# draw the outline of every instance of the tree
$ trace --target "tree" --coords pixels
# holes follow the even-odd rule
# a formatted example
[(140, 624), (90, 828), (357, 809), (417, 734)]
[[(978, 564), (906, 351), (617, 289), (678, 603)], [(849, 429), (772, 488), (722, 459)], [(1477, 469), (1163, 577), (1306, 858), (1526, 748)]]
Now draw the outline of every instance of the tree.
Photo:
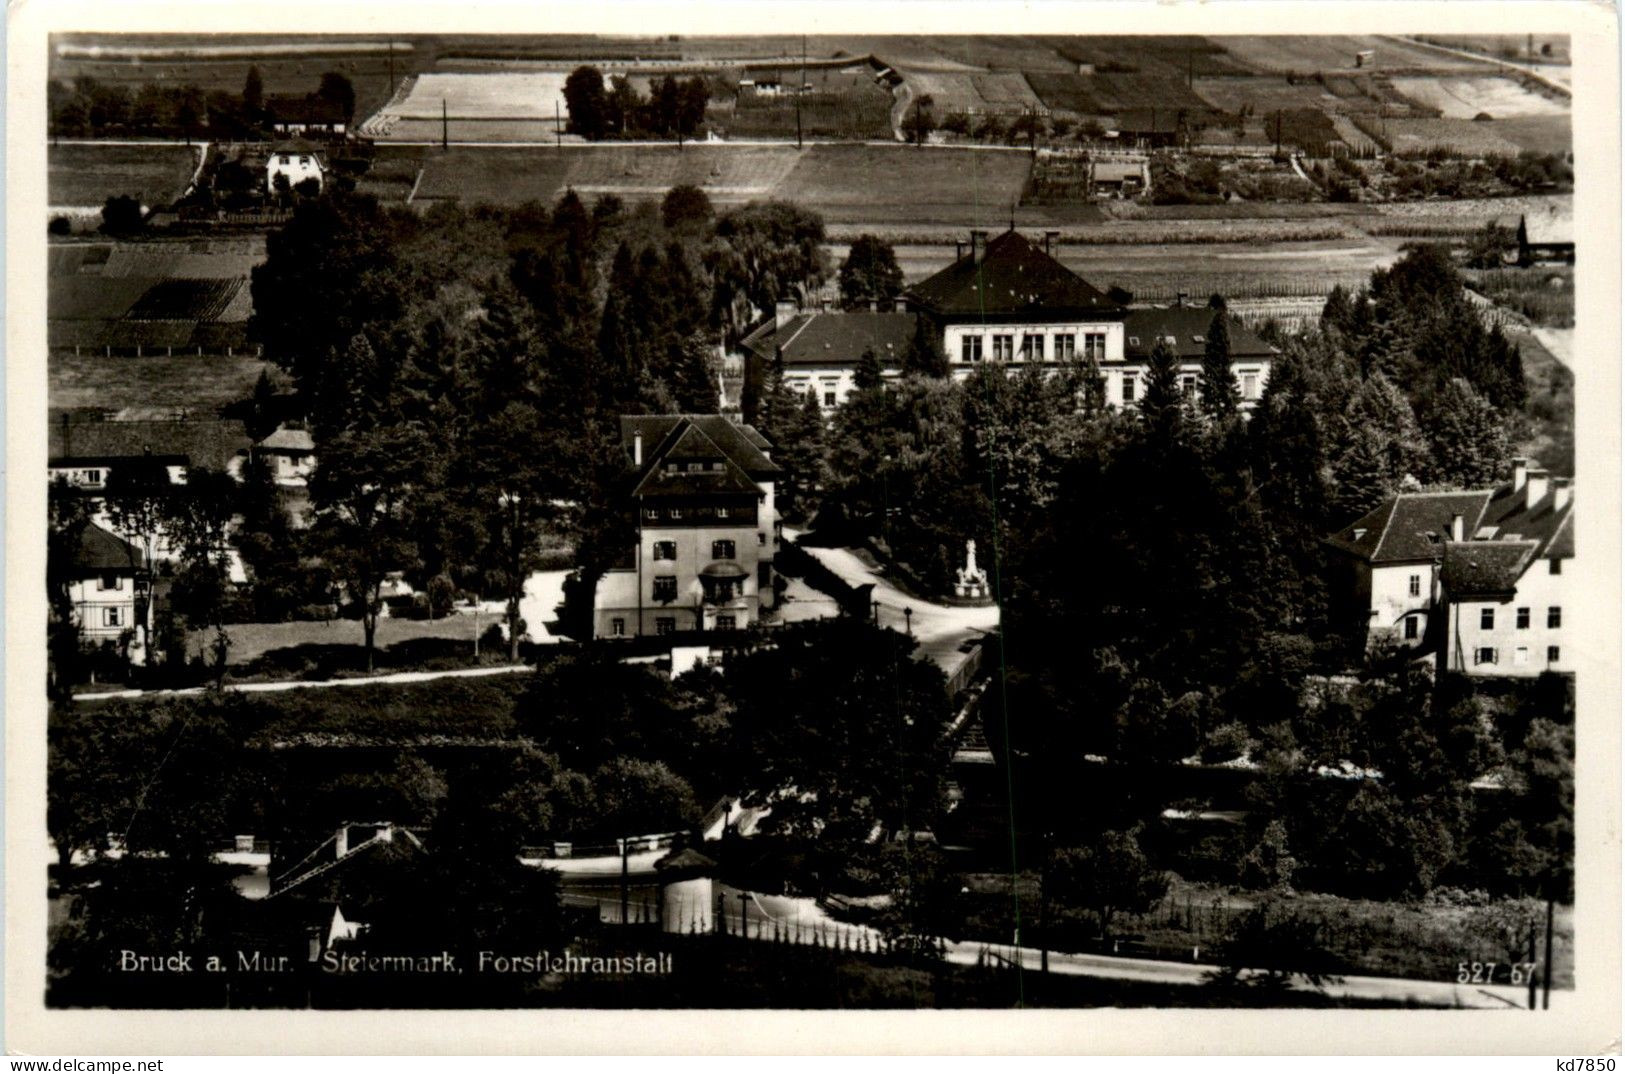
[(243, 110), (256, 123), (264, 111), (263, 80), (258, 67), (251, 65), (246, 76), (241, 98)]
[(139, 231), (144, 223), (144, 211), (138, 199), (130, 196), (116, 195), (107, 198), (103, 206), (101, 230), (108, 235), (127, 235)]
[(608, 100), (605, 93), (603, 73), (592, 65), (583, 65), (574, 69), (565, 81), (563, 92), (571, 130), (590, 141), (601, 140), (609, 130), (611, 117)]
[(1180, 379), (1178, 358), (1172, 347), (1164, 339), (1158, 339), (1153, 347), (1148, 364), (1145, 392), (1141, 399), (1139, 408), (1141, 419), (1155, 441), (1164, 444), (1171, 443), (1179, 438), (1183, 428), (1185, 399)]
[(859, 391), (878, 389), (883, 383), (883, 368), (872, 347), (866, 347), (857, 364), (854, 374), (854, 385)]
[(940, 334), (930, 318), (923, 314), (916, 313), (914, 330), (902, 359), (901, 368), (904, 373), (944, 379), (949, 373), (949, 361), (943, 350)]
[(1456, 377), (1431, 394), (1419, 417), (1429, 448), (1425, 476), (1426, 481), (1458, 488), (1480, 488), (1492, 486), (1507, 469), (1510, 459), (1510, 444), (1504, 420), (1491, 404), (1464, 379)]
[(1106, 831), (1088, 845), (1056, 851), (1048, 876), (1048, 889), (1057, 903), (1088, 911), (1094, 915), (1102, 938), (1110, 939), (1112, 919), (1122, 913), (1142, 913), (1154, 906), (1166, 893), (1168, 885), (1167, 875), (1154, 869), (1140, 846), (1138, 828), (1125, 831)]
[(338, 109), (347, 125), (353, 121), (355, 109), (355, 91), (349, 79), (340, 72), (326, 72), (321, 77), (316, 96)]
[(224, 677), (229, 640), (225, 627), (227, 604), (231, 595), (228, 536), (237, 507), (238, 489), (236, 482), (224, 472), (198, 467), (189, 469), (185, 486), (174, 493), (170, 501), (169, 535), (178, 549), (181, 575), (172, 589), (172, 600), (193, 628), (211, 628), (214, 633), (212, 644), (216, 676)]
[(1467, 263), (1469, 267), (1481, 269), (1501, 268), (1509, 259), (1508, 255), (1515, 254), (1518, 248), (1517, 237), (1511, 229), (1491, 221), (1485, 224), (1482, 230), (1474, 233), (1468, 244)]
[(704, 120), (706, 110), (710, 95), (710, 90), (705, 78), (700, 75), (694, 75), (682, 83), (678, 91), (676, 128), (680, 137), (691, 136), (697, 133)]
[(730, 311), (737, 325), (754, 321), (757, 311), (771, 311), (780, 298), (795, 295), (819, 286), (827, 275), (827, 260), (823, 248), (825, 232), (821, 216), (783, 201), (753, 202), (724, 214), (717, 220), (716, 235), (720, 242), (711, 248), (707, 257), (717, 289), (720, 308)]
[(670, 188), (661, 202), (661, 221), (668, 230), (676, 230), (688, 224), (703, 226), (710, 224), (714, 215), (712, 203), (703, 190), (691, 184), (681, 184)]
[(89, 524), (89, 504), (62, 476), (53, 480), (48, 491), (47, 573), (49, 600), (48, 607), (49, 665), (47, 687), (54, 702), (72, 705), (71, 685), (76, 681), (80, 667), (80, 631), (79, 614), (72, 597), (72, 584), (76, 576), (74, 568), (84, 527)]
[[(156, 558), (156, 545), (171, 517), (172, 488), (167, 467), (148, 459), (113, 468), (109, 477), (105, 507), (112, 528), (142, 553), (144, 569), (137, 573), (143, 584), (138, 583), (135, 613), (136, 624), (145, 632), (150, 624), (149, 605), (151, 598), (150, 575)], [(150, 645), (151, 637), (143, 637), (144, 642)]]
[(908, 122), (907, 127), (916, 145), (923, 146), (930, 132), (935, 126), (933, 109), (935, 102), (931, 94), (921, 94), (914, 99)]
[(1204, 355), (1199, 385), (1202, 408), (1214, 422), (1225, 423), (1239, 412), (1240, 393), (1232, 367), (1228, 315), (1222, 304), (1215, 311), (1204, 342)]
[(872, 302), (887, 303), (902, 291), (903, 275), (891, 245), (870, 234), (862, 234), (854, 241), (839, 269), (838, 280), (843, 307), (849, 310), (867, 307)]
[(1208, 983), (1224, 988), (1245, 987), (1279, 993), (1287, 990), (1298, 980), (1316, 990), (1340, 980), (1341, 960), (1327, 948), (1322, 924), (1286, 906), (1267, 899), (1238, 919), (1220, 946), (1221, 969), (1212, 974)]

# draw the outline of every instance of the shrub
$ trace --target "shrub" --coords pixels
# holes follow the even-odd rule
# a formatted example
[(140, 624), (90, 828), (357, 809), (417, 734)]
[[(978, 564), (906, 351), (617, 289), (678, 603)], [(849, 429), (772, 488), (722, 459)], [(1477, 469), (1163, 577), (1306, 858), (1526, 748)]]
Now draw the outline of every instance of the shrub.
[(49, 234), (59, 236), (71, 234), (71, 222), (68, 217), (59, 215), (51, 218), (48, 227)]
[(1209, 763), (1220, 763), (1240, 757), (1249, 750), (1253, 743), (1246, 726), (1239, 722), (1229, 722), (1216, 728), (1208, 734), (1201, 751), (1203, 761)]

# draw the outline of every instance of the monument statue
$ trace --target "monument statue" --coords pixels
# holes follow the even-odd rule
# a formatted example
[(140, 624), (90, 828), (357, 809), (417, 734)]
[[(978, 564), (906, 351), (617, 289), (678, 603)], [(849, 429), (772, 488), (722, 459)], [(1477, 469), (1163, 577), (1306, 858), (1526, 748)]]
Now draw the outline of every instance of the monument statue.
[(956, 596), (962, 599), (985, 600), (989, 598), (989, 593), (986, 572), (978, 567), (976, 559), (976, 542), (972, 539), (966, 541), (966, 565), (958, 569), (955, 590)]

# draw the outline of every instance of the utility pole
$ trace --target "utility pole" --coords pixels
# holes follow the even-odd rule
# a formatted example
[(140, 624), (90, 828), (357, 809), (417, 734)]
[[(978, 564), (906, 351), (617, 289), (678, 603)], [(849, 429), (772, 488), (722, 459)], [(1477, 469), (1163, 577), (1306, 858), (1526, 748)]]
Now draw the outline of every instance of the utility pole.
[(391, 37), (387, 43), (388, 59), (388, 74), (390, 95), (393, 96), (394, 90), (393, 55), (393, 42)]
[(621, 853), (620, 910), (620, 922), (623, 926), (628, 923), (629, 899), (629, 840), (623, 836), (619, 841)]
[[(1530, 920), (1528, 935), (1529, 955), (1531, 963), (1535, 963), (1537, 954), (1536, 941), (1536, 927), (1534, 922)], [(1532, 1010), (1536, 1009), (1536, 995), (1537, 981), (1533, 970), (1528, 977), (1528, 1009)]]
[(555, 138), (556, 148), (561, 148), (562, 143), (561, 132), (561, 119), (559, 109), (558, 101), (555, 99)]
[(1555, 901), (1553, 891), (1548, 886), (1548, 893), (1545, 938), (1545, 965), (1542, 977), (1542, 1009), (1549, 1009), (1550, 993), (1551, 989), (1553, 932)]
[(442, 100), (442, 146), (443, 152), (447, 150), (449, 141), (448, 128), (447, 103), (445, 97)]
[(802, 34), (802, 63), (800, 79), (795, 89), (797, 142), (798, 149), (802, 148), (803, 140), (801, 96), (801, 89), (806, 80), (806, 35)]

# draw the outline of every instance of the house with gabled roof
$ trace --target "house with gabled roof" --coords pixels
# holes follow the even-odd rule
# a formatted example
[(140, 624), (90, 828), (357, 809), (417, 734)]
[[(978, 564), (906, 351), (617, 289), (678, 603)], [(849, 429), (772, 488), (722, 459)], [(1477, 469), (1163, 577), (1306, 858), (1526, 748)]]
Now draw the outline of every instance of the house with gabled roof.
[(780, 525), (774, 502), (774, 483), (783, 472), (769, 457), (770, 444), (755, 428), (719, 415), (642, 415), (621, 417), (621, 441), (627, 465), (624, 497), (635, 522), (636, 544), (598, 580), (594, 599), (593, 636), (611, 638), (744, 629), (774, 604), (773, 558), (780, 539)]
[(813, 395), (826, 414), (845, 402), (855, 389), (855, 372), (865, 351), (873, 351), (887, 377), (900, 376), (902, 361), (915, 331), (917, 314), (892, 310), (800, 311), (790, 302), (780, 302), (773, 318), (765, 321), (740, 341), (747, 361), (759, 369), (769, 367), (775, 360), (782, 363), (784, 384), (796, 393)]
[(151, 625), (150, 566), (143, 551), (89, 519), (79, 522), (60, 544), (55, 546), (47, 570), (53, 581), (66, 586), (82, 645), (127, 647), (127, 654), (132, 663), (143, 664)]
[(1401, 493), (1327, 538), (1327, 544), (1344, 568), (1344, 592), (1365, 617), (1368, 642), (1395, 644), (1418, 655), (1437, 654), (1443, 668), (1468, 674), (1521, 676), (1571, 669), (1562, 638), (1566, 564), (1574, 558), (1572, 483), (1518, 458), (1508, 483), (1487, 490)]

